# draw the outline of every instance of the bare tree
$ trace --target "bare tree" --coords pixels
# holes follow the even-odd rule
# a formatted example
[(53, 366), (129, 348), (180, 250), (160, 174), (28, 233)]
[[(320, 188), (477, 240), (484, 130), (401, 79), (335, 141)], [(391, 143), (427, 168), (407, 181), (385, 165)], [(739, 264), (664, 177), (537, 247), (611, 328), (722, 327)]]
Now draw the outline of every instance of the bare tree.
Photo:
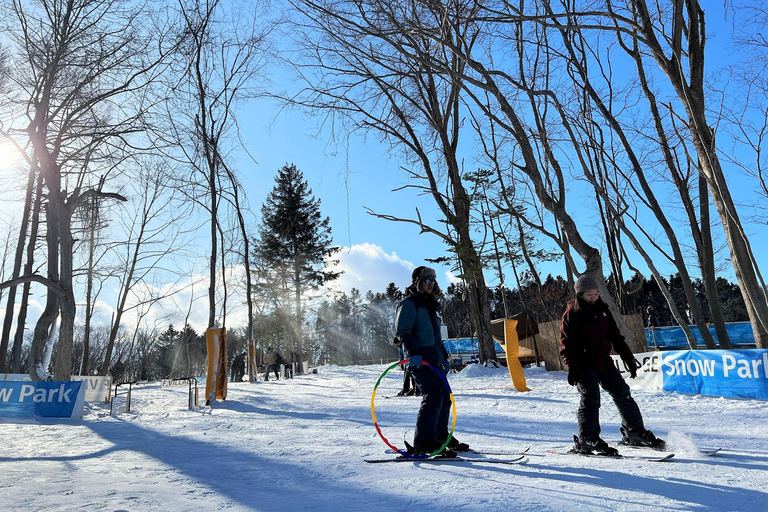
[(265, 16), (267, 6), (248, 4), (235, 6), (216, 0), (178, 0), (178, 10), (183, 21), (184, 40), (177, 55), (175, 74), (169, 86), (171, 93), (167, 107), (173, 141), (165, 139), (183, 153), (179, 159), (190, 167), (191, 173), (180, 186), (193, 200), (206, 209), (210, 217), (209, 290), (209, 326), (215, 326), (221, 315), (217, 315), (217, 276), (221, 219), (227, 213), (219, 211), (225, 196), (239, 205), (239, 197), (234, 199), (238, 183), (228, 161), (236, 129), (235, 106), (256, 95), (268, 53), (268, 36), (272, 27)]
[[(576, 20), (577, 26), (605, 34), (612, 33), (631, 40), (632, 44), (623, 44), (624, 49), (651, 58), (638, 61), (644, 71), (650, 73), (654, 62), (675, 94), (681, 112), (675, 114), (685, 129), (695, 150), (700, 171), (706, 182), (723, 226), (730, 253), (730, 257), (746, 304), (757, 346), (768, 346), (768, 293), (732, 196), (717, 151), (716, 132), (708, 118), (708, 109), (712, 101), (705, 89), (705, 46), (707, 39), (705, 14), (698, 0), (682, 0), (668, 5), (660, 1), (632, 0), (628, 2), (616, 3), (610, 0), (598, 3), (562, 3), (555, 9), (548, 0), (542, 0), (548, 11), (544, 17), (529, 17), (552, 27), (565, 18)], [(511, 16), (524, 17), (524, 12), (517, 7)]]
[[(38, 235), (39, 230), (42, 199), (42, 191), (43, 187), (42, 179), (38, 176), (36, 182), (34, 198), (31, 204), (32, 217), (29, 229), (29, 235), (26, 244), (26, 261), (24, 269), (24, 275), (32, 275), (34, 271), (35, 251), (37, 247)], [(28, 304), (31, 291), (31, 280), (23, 283), (22, 294), (16, 324), (16, 331), (14, 335), (14, 340), (11, 353), (11, 368), (14, 374), (22, 371), (21, 359)]]
[[(34, 168), (30, 167), (27, 183), (26, 192), (17, 241), (11, 274), (11, 279), (17, 279), (20, 275), (22, 263), (25, 252), (25, 243), (27, 239), (27, 234), (29, 230), (29, 222), (31, 214), (31, 209), (34, 204), (32, 199), (36, 181), (36, 173)], [(5, 314), (0, 337), (0, 372), (6, 372), (9, 365), (6, 364), (6, 359), (15, 306), (17, 286), (11, 286), (8, 290), (8, 295), (6, 301)], [(5, 134), (0, 130), (0, 137)]]
[[(546, 127), (546, 105), (539, 102), (537, 96), (526, 81), (531, 79), (526, 73), (527, 62), (523, 48), (517, 46), (526, 40), (513, 24), (510, 35), (500, 25), (485, 20), (481, 2), (472, 2), (473, 9), (465, 5), (459, 10), (454, 4), (429, 6), (435, 11), (433, 17), (438, 22), (427, 26), (419, 19), (412, 17), (408, 29), (424, 34), (437, 44), (448, 49), (464, 63), (462, 82), (475, 107), (508, 138), (507, 146), (515, 149), (506, 153), (513, 168), (521, 173), (528, 182), (536, 200), (554, 217), (568, 244), (584, 261), (586, 267), (584, 272), (595, 277), (601, 294), (617, 321), (622, 332), (629, 335), (618, 308), (613, 300), (605, 283), (602, 258), (598, 249), (590, 245), (566, 207), (566, 177), (554, 141), (549, 139)], [(470, 17), (465, 23), (473, 23), (483, 44), (469, 44), (463, 39), (449, 37), (449, 27), (455, 17)], [(496, 65), (493, 53), (498, 51), (512, 52), (513, 58), (506, 69)], [(415, 53), (417, 58), (426, 61), (446, 73), (451, 73), (427, 52)], [(579, 273), (575, 262), (569, 258), (569, 253), (563, 246), (569, 265), (574, 272)], [(544, 230), (555, 243), (565, 245), (562, 238)], [(493, 48), (493, 52), (484, 55), (476, 48)], [(537, 225), (522, 217), (532, 227)], [(494, 20), (496, 16), (486, 18)]]
[[(439, 236), (454, 254), (460, 276), (466, 283), (478, 342), (480, 362), (485, 363), (497, 360), (490, 330), (490, 306), (480, 253), (472, 238), (472, 197), (467, 188), (459, 146), (462, 131), (462, 81), (464, 62), (449, 50), (435, 46), (430, 38), (403, 24), (403, 17), (423, 15), (436, 22), (435, 13), (413, 2), (398, 4), (383, 1), (326, 3), (306, 0), (292, 3), (303, 14), (301, 44), (304, 54), (304, 66), (298, 66), (299, 73), (310, 73), (305, 78), (307, 88), (296, 101), (317, 110), (345, 117), (351, 130), (375, 133), (403, 155), (412, 169), (406, 169), (412, 181), (406, 188), (415, 188), (434, 200), (446, 225), (445, 230), (425, 224), (417, 207), (415, 219), (368, 211), (379, 218), (418, 225), (422, 232)], [(446, 35), (471, 47), (475, 36), (472, 25), (449, 24)], [(409, 56), (412, 51), (423, 53), (440, 62), (439, 67)]]
[[(582, 123), (569, 121), (560, 101), (554, 103), (563, 118), (562, 122), (569, 125), (569, 133), (576, 126), (586, 140), (573, 140), (575, 151), (584, 146), (586, 153), (593, 147), (599, 152), (612, 151), (601, 124), (605, 122), (619, 140), (619, 145), (627, 159), (631, 174), (624, 171), (617, 155), (612, 153), (606, 160), (599, 156), (591, 161), (592, 169), (584, 171), (593, 173), (591, 181), (597, 192), (606, 201), (619, 201), (628, 193), (633, 193), (654, 215), (666, 236), (671, 255), (662, 249), (649, 235), (648, 240), (677, 268), (695, 321), (708, 348), (716, 347), (695, 294), (675, 228), (669, 220), (648, 179), (646, 170), (618, 116), (613, 111), (613, 104), (622, 104), (621, 100), (614, 98), (610, 78), (601, 73), (604, 81), (609, 84), (604, 93), (599, 93), (590, 75), (588, 54), (594, 56), (599, 52), (589, 47), (583, 36), (575, 29), (569, 28), (572, 23), (556, 20), (552, 23), (558, 27), (569, 57), (568, 62), (575, 85), (585, 92), (581, 110), (572, 115), (572, 119), (583, 119)], [(656, 99), (649, 88), (641, 67), (639, 67), (641, 89), (647, 98), (658, 137), (657, 141), (668, 170), (678, 181), (682, 182), (656, 103)], [(600, 57), (596, 56), (596, 67), (600, 70), (605, 69)], [(607, 209), (621, 213), (626, 211), (625, 205)], [(678, 191), (683, 190), (687, 196), (687, 188), (678, 182)], [(601, 116), (599, 120), (592, 118), (593, 109)], [(634, 53), (636, 63), (642, 62), (639, 54)], [(695, 229), (699, 227), (694, 216), (692, 222)], [(613, 199), (607, 195), (604, 191), (612, 191)], [(597, 163), (609, 165), (593, 165)]]
[(655, 60), (678, 95), (687, 117), (687, 126), (697, 153), (701, 171), (707, 182), (725, 232), (733, 265), (750, 318), (757, 347), (768, 348), (768, 291), (762, 278), (748, 238), (740, 220), (740, 216), (732, 197), (717, 151), (715, 132), (707, 118), (708, 99), (704, 87), (704, 50), (707, 38), (704, 12), (698, 0), (688, 0), (677, 2), (667, 21), (651, 15), (646, 0), (635, 0), (632, 11), (634, 37)]
[[(127, 148), (127, 137), (143, 129), (143, 106), (136, 96), (158, 67), (165, 42), (163, 33), (151, 33), (145, 5), (126, 6), (113, 0), (45, 0), (35, 3), (14, 0), (9, 5), (13, 23), (8, 35), (15, 49), (13, 81), (16, 88), (14, 103), (26, 118), (25, 126), (8, 128), (6, 133), (15, 138), (29, 138), (31, 167), (41, 175), (46, 191), (46, 216), (47, 276), (21, 276), (22, 282), (33, 279), (47, 287), (46, 306), (35, 328), (31, 353), (30, 375), (36, 379), (44, 377), (45, 370), (42, 366), (42, 350), (54, 318), (61, 310), (61, 326), (57, 354), (55, 378), (65, 380), (69, 378), (75, 311), (72, 221), (74, 213), (89, 196), (124, 200), (119, 193), (106, 191), (99, 183), (112, 182), (119, 170), (118, 164)], [(93, 178), (99, 174), (106, 179)]]
[(119, 287), (117, 300), (104, 358), (101, 367), (100, 375), (107, 375), (111, 366), (114, 347), (119, 334), (123, 315), (132, 310), (146, 311), (150, 305), (180, 291), (168, 286), (161, 289), (151, 286), (151, 277), (158, 274), (166, 277), (173, 274), (163, 267), (163, 262), (173, 255), (181, 257), (185, 249), (184, 232), (181, 228), (182, 221), (188, 214), (181, 201), (175, 200), (176, 190), (165, 187), (164, 168), (161, 164), (148, 164), (133, 182), (133, 200), (126, 205), (127, 214), (122, 217), (129, 220), (122, 225), (126, 240), (113, 247), (117, 257), (116, 269)]

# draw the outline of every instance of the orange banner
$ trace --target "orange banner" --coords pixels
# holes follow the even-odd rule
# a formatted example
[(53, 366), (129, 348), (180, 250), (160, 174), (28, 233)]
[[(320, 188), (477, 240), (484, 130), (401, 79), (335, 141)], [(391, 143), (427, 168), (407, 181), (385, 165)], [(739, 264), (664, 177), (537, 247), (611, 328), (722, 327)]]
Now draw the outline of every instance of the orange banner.
[(248, 366), (249, 382), (255, 382), (257, 379), (257, 366), (255, 345), (255, 341), (249, 339), (247, 342), (248, 351), (247, 349), (248, 357)]
[(225, 329), (211, 328), (206, 329), (206, 336), (208, 360), (208, 369), (206, 383), (206, 405), (209, 405), (212, 400), (225, 400), (227, 393), (228, 370), (227, 367), (227, 357), (226, 334)]
[(518, 320), (504, 319), (504, 342), (502, 346), (505, 352), (508, 370), (514, 386), (517, 391), (523, 392), (530, 391), (526, 384), (526, 381), (522, 366), (518, 358), (520, 349), (519, 346), (519, 340), (516, 328)]

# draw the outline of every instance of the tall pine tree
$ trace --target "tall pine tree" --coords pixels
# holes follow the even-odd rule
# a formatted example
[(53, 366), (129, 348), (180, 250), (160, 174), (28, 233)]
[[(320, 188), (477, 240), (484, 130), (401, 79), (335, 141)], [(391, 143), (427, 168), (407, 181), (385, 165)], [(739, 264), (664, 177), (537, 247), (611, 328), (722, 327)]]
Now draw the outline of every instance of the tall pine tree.
[(290, 350), (294, 351), (300, 364), (304, 360), (302, 334), (303, 313), (302, 298), (308, 291), (317, 290), (320, 286), (339, 277), (340, 273), (326, 270), (326, 266), (338, 260), (330, 260), (341, 248), (332, 245), (331, 230), (328, 217), (322, 218), (320, 210), (320, 200), (314, 197), (301, 171), (293, 164), (286, 164), (278, 172), (275, 185), (262, 207), (262, 223), (259, 228), (259, 237), (254, 249), (254, 256), (264, 263), (272, 277), (271, 282), (274, 291), (283, 295), (283, 308), (287, 310), (292, 301), (295, 315), (285, 315), (292, 320), (285, 330), (290, 342)]

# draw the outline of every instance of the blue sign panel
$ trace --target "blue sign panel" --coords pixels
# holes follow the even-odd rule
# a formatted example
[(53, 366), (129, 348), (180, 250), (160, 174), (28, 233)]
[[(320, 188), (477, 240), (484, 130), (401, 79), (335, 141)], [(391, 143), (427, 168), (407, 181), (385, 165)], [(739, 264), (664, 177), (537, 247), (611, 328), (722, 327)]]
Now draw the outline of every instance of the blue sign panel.
[(663, 376), (663, 389), (682, 393), (739, 398), (768, 399), (768, 349), (740, 350), (676, 351), (663, 353), (663, 361), (661, 369)]
[(72, 381), (68, 382), (52, 381), (29, 382), (19, 381), (0, 382), (0, 417), (81, 417), (83, 408), (85, 391), (82, 381)]
[[(654, 329), (645, 328), (646, 342), (647, 347), (652, 348), (688, 348), (689, 346), (683, 330), (680, 326), (670, 326), (668, 327), (658, 327)], [(734, 322), (725, 324), (730, 341), (733, 346), (742, 346), (745, 348), (755, 345), (754, 335), (751, 326), (749, 322)], [(704, 347), (705, 344), (700, 332), (696, 326), (690, 326), (691, 331), (695, 341), (698, 346)], [(713, 325), (709, 325), (709, 330), (717, 343), (717, 337)]]
[[(458, 353), (465, 354), (478, 353), (478, 338), (454, 338), (452, 339), (447, 339), (443, 340), (443, 344), (448, 352), (454, 354)], [(494, 346), (497, 353), (503, 354), (504, 352), (503, 348), (498, 343), (494, 341)]]

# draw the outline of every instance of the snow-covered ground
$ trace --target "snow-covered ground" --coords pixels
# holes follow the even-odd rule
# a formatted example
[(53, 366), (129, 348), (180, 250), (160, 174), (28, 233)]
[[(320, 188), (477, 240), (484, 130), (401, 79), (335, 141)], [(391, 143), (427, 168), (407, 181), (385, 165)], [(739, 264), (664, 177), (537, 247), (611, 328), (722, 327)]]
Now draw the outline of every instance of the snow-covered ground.
[[(530, 446), (526, 464), (513, 466), (473, 463), (424, 463), (366, 464), (363, 459), (392, 457), (374, 429), (370, 412), (371, 391), (384, 366), (319, 368), (319, 373), (286, 381), (230, 384), (228, 401), (187, 411), (187, 387), (170, 388), (152, 384), (134, 387), (131, 413), (124, 412), (124, 396), (116, 399), (117, 413), (110, 418), (108, 405), (88, 404), (83, 421), (6, 421), (0, 424), (0, 501), (2, 510), (100, 510), (121, 511), (280, 510), (385, 511), (408, 510), (556, 511), (585, 510), (671, 510), (768, 511), (768, 402), (711, 398), (633, 390), (649, 428), (668, 441), (676, 455), (672, 462), (656, 463), (635, 459), (601, 459), (549, 453), (567, 450), (575, 430), (578, 393), (565, 382), (565, 373), (526, 368), (529, 393), (515, 392), (505, 369), (494, 370), (473, 366), (450, 378), (457, 405), (456, 437), (479, 450), (512, 453)], [(376, 415), (385, 436), (398, 446), (411, 437), (419, 398), (393, 398), (400, 386), (401, 372), (394, 370), (383, 380), (376, 397)], [(603, 394), (602, 436), (611, 443), (620, 439), (618, 414), (609, 397)], [(723, 447), (718, 457), (705, 457), (696, 448)], [(646, 451), (623, 449), (627, 455), (642, 455)]]

